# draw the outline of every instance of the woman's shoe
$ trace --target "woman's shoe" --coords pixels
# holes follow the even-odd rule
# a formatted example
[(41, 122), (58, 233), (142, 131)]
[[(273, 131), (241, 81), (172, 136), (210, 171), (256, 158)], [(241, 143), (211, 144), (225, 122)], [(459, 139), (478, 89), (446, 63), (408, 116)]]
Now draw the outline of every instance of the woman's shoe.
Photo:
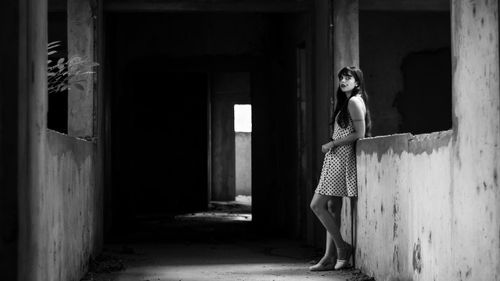
[(337, 260), (337, 261), (334, 267), (334, 270), (339, 270), (349, 268), (351, 267), (349, 260)]
[(321, 264), (323, 263), (318, 262), (317, 264), (309, 267), (309, 270), (312, 271), (325, 271), (334, 270), (335, 266), (333, 263)]
[(341, 259), (337, 259), (337, 261), (334, 267), (335, 270), (339, 270), (349, 268), (351, 267), (350, 260), (353, 250), (352, 246), (348, 245), (349, 246), (346, 246), (344, 251), (348, 252), (344, 255), (346, 256)]

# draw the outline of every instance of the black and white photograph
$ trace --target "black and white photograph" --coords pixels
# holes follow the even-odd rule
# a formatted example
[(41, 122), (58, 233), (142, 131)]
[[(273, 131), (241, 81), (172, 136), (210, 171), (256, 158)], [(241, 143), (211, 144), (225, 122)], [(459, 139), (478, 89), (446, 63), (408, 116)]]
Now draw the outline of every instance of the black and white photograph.
[(498, 0), (0, 0), (0, 281), (500, 281), (500, 33)]

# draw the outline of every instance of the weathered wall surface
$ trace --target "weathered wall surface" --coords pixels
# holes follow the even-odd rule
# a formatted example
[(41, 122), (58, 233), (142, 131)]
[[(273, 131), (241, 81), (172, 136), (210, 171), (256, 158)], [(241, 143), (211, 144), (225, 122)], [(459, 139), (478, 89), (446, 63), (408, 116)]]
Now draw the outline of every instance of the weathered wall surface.
[(42, 151), (43, 164), (37, 167), (39, 173), (44, 175), (44, 181), (40, 188), (34, 189), (28, 195), (31, 200), (22, 202), (22, 207), (27, 209), (28, 226), (22, 229), (21, 235), (30, 237), (28, 242), (21, 238), (20, 257), (29, 257), (30, 263), (20, 263), (19, 267), (21, 272), (19, 280), (36, 280), (77, 281), (81, 279), (87, 269), (89, 258), (98, 254), (102, 245), (102, 186), (97, 184), (100, 173), (95, 170), (98, 163), (96, 151), (96, 144), (64, 135), (53, 131), (48, 130), (45, 135), (46, 145)]
[(451, 131), (414, 136), (410, 134), (395, 135), (358, 141), (358, 181), (359, 193), (355, 226), (356, 232), (356, 265), (367, 273), (374, 276), (378, 280), (391, 280), (398, 277), (402, 280), (413, 280), (413, 275), (416, 271), (425, 281), (440, 276), (435, 280), (449, 280), (437, 271), (446, 271), (447, 267), (441, 266), (442, 261), (449, 260), (450, 240), (449, 242), (451, 216), (449, 194), (451, 179), (450, 161), (451, 141)]
[(483, 1), (452, 1), (452, 31), (453, 85), (454, 139), (452, 177), (453, 181), (450, 190), (452, 194), (452, 211), (454, 215), (452, 221), (452, 265), (454, 279), (460, 278), (472, 280), (500, 280), (500, 200), (500, 193), (498, 176), (500, 172), (499, 149), (500, 139), (499, 36), (498, 1), (481, 0)]
[[(101, 158), (97, 152), (98, 144), (85, 141), (70, 137), (47, 130), (47, 76), (46, 72), (47, 52), (47, 1), (43, 0), (20, 1), (17, 7), (24, 29), (19, 35), (21, 55), (17, 57), (19, 65), (19, 90), (12, 93), (18, 98), (18, 121), (11, 120), (18, 128), (17, 163), (13, 161), (12, 165), (17, 165), (18, 170), (17, 177), (18, 207), (17, 280), (30, 281), (38, 280), (77, 281), (83, 276), (90, 256), (96, 254), (100, 247), (102, 234), (102, 209)], [(16, 280), (3, 276), (2, 280)], [(14, 254), (11, 259), (16, 259)]]
[(58, 280), (62, 281), (79, 280), (85, 272), (89, 257), (97, 254), (102, 244), (102, 192), (96, 182), (96, 156), (95, 152), (96, 144), (64, 135), (53, 131), (48, 131), (47, 138), (46, 164), (45, 168), (46, 178), (46, 188), (41, 195), (45, 202), (37, 215), (43, 227), (38, 238), (41, 242), (41, 264), (39, 276), (45, 276), (41, 280)]
[(500, 227), (499, 218), (500, 212), (498, 175), (500, 171), (498, 156), (500, 137), (500, 106), (498, 30), (498, 1), (452, 1), (453, 106), (454, 118), (453, 130), (425, 135), (412, 136), (408, 134), (368, 139), (359, 141), (357, 154), (360, 195), (358, 199), (355, 230), (356, 244), (356, 265), (379, 280), (500, 280)]

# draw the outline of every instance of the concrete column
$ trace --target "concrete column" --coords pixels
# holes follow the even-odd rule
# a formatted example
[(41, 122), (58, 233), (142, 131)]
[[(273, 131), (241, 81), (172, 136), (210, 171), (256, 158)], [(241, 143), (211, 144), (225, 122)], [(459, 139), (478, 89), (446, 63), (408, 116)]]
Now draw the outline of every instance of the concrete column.
[[(44, 280), (51, 279), (47, 274), (46, 266), (47, 259), (42, 256), (48, 245), (41, 235), (47, 226), (42, 223), (42, 211), (45, 203), (44, 198), (40, 195), (46, 186), (45, 179), (46, 120), (47, 114), (47, 78), (46, 74), (47, 48), (47, 0), (21, 0), (19, 4), (19, 50), (18, 57), (19, 61), (18, 92), (13, 94), (18, 95), (18, 158), (18, 182), (17, 186), (18, 190), (19, 219), (18, 242), (18, 264), (17, 268), (18, 280)], [(4, 3), (2, 3), (2, 15), (4, 10)], [(16, 26), (15, 22), (11, 22), (12, 26)], [(12, 268), (8, 271), (16, 270)]]
[(224, 99), (224, 97), (216, 97), (213, 102), (212, 119), (212, 138), (213, 136), (212, 149), (212, 200), (221, 201), (230, 201), (235, 199), (235, 145), (234, 122), (234, 111), (233, 107), (234, 103), (231, 99)]
[[(333, 26), (334, 30), (333, 37), (333, 90), (335, 93), (338, 86), (338, 80), (336, 76), (339, 70), (345, 66), (359, 66), (359, 4), (358, 0), (333, 0)], [(348, 199), (344, 199), (341, 231), (345, 240), (350, 243), (353, 243), (353, 218), (355, 218), (355, 200)]]
[[(329, 130), (329, 123), (331, 92), (328, 87), (329, 81), (330, 58), (328, 37), (329, 29), (329, 0), (316, 0), (314, 9), (313, 36), (313, 42), (314, 46), (313, 53), (313, 99), (313, 113), (311, 126), (313, 126), (312, 153), (312, 163), (313, 187), (317, 184), (322, 166), (324, 154), (321, 151), (320, 147), (328, 140)], [(324, 246), (324, 238), (325, 234), (324, 229), (316, 218), (312, 217), (308, 222), (308, 226), (307, 241), (310, 243), (319, 247)]]
[(338, 84), (338, 80), (336, 77), (337, 72), (344, 66), (359, 66), (359, 0), (333, 0), (333, 29), (334, 27), (333, 40), (333, 64), (334, 86), (333, 90), (336, 91)]
[(21, 16), (19, 4), (26, 5), (26, 1), (8, 0), (2, 2), (0, 9), (0, 42), (2, 42), (0, 54), (0, 96), (0, 225), (0, 238), (0, 271), (5, 274), (1, 279), (10, 280), (17, 280), (17, 273), (15, 269), (18, 263), (18, 229), (18, 203), (17, 196), (18, 178), (17, 174), (18, 168), (18, 147), (20, 143), (18, 134), (19, 126), (18, 106), (21, 77), (26, 78), (26, 65), (20, 66), (19, 59), (26, 51), (21, 48), (20, 39), (26, 37), (26, 33), (23, 29), (26, 19)]
[(453, 0), (451, 4), (452, 44), (452, 82), (454, 150), (452, 162), (452, 182), (449, 193), (452, 198), (452, 208), (451, 233), (453, 233), (451, 245), (452, 259), (449, 264), (452, 268), (450, 278), (466, 278), (470, 275), (470, 280), (500, 280), (500, 200), (500, 160), (500, 131), (499, 36), (498, 1), (485, 0), (471, 1)]
[[(95, 18), (97, 10), (97, 1), (87, 0), (68, 0), (67, 5), (68, 41), (68, 59), (77, 56), (89, 61), (95, 61), (95, 41), (94, 43)], [(68, 90), (68, 134), (72, 136), (83, 137), (91, 137), (94, 133), (94, 94), (96, 86), (94, 82), (94, 75), (83, 75), (73, 80), (82, 80)]]

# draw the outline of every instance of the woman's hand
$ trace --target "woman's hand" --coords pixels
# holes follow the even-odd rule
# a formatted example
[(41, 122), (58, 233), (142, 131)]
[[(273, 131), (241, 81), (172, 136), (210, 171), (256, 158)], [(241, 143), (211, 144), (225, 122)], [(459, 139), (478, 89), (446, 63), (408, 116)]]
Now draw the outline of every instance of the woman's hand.
[(328, 151), (334, 147), (334, 142), (332, 141), (327, 143), (323, 145), (322, 146), (322, 151), (323, 153), (327, 153)]

